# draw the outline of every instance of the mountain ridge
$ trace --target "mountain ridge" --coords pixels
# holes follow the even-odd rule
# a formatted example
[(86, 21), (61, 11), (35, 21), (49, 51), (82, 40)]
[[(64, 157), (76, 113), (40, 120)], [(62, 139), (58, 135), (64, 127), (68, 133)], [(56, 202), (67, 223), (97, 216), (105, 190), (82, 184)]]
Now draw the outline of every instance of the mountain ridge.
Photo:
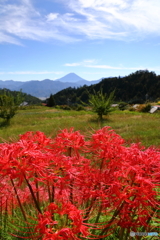
[(112, 91), (115, 95), (114, 102), (124, 102), (132, 104), (136, 104), (149, 102), (160, 101), (160, 75), (156, 75), (155, 72), (150, 72), (147, 70), (138, 70), (132, 73), (127, 76), (121, 77), (111, 77), (102, 79), (99, 83), (94, 85), (88, 86), (84, 86), (77, 89), (65, 89), (54, 95), (54, 98), (57, 105), (63, 105), (67, 104), (67, 99), (70, 99), (70, 103), (71, 105), (76, 103), (79, 104), (82, 102), (89, 103), (89, 93), (92, 94), (99, 91), (103, 90), (103, 91), (108, 97)]
[(69, 73), (63, 77), (55, 80), (46, 79), (42, 80), (32, 80), (23, 82), (19, 81), (9, 80), (4, 81), (0, 80), (0, 88), (6, 88), (12, 91), (17, 91), (22, 90), (22, 92), (26, 93), (39, 98), (46, 98), (50, 96), (50, 94), (55, 94), (60, 91), (66, 88), (71, 87), (76, 87), (76, 88), (84, 85), (88, 85), (87, 86), (98, 83), (101, 80), (97, 80), (89, 81), (84, 79), (78, 76), (77, 74), (73, 73)]

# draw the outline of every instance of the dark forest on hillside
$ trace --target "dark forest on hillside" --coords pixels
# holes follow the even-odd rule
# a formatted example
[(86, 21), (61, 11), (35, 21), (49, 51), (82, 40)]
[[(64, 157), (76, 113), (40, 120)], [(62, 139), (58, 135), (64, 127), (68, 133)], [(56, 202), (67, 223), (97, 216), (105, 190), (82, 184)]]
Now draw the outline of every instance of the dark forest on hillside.
[(115, 91), (115, 102), (123, 101), (129, 103), (143, 103), (147, 101), (154, 101), (160, 98), (160, 76), (155, 74), (154, 72), (150, 72), (147, 70), (140, 70), (127, 76), (123, 77), (119, 77), (105, 78), (97, 84), (89, 86), (84, 85), (83, 87), (75, 88), (70, 87), (61, 91), (54, 95), (56, 105), (74, 104), (78, 104), (82, 102), (88, 103), (89, 93), (93, 93), (94, 91), (98, 92), (101, 88), (104, 93), (110, 94), (113, 91)]
[[(43, 102), (39, 99), (35, 97), (30, 95), (31, 94), (27, 94), (22, 92), (21, 93), (22, 102), (24, 101), (28, 103), (30, 105), (38, 105), (42, 103)], [(18, 91), (12, 91), (8, 89), (0, 89), (0, 95), (4, 95), (5, 94), (15, 97), (21, 92)]]

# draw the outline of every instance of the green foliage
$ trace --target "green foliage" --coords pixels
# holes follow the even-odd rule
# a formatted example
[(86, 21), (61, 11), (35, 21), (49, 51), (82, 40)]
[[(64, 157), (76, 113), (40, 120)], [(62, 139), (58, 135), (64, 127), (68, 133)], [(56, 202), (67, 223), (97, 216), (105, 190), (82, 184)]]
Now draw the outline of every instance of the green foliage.
[(107, 115), (111, 110), (111, 104), (113, 103), (114, 95), (114, 91), (109, 94), (111, 95), (107, 96), (105, 92), (104, 94), (101, 89), (100, 91), (97, 92), (97, 94), (94, 90), (94, 94), (90, 94), (89, 97), (89, 103), (91, 104), (92, 108), (93, 111), (97, 113), (100, 120), (101, 122), (103, 118), (103, 115)]
[(75, 109), (77, 111), (84, 111), (85, 110), (84, 106), (83, 106), (79, 104), (78, 104)]
[(29, 106), (30, 105), (41, 105), (42, 101), (38, 98), (25, 93), (22, 93), (23, 101), (27, 102)]
[(10, 96), (2, 95), (0, 97), (0, 118), (2, 118), (8, 121), (14, 116), (17, 110), (17, 106), (14, 101), (14, 98)]
[(125, 102), (120, 102), (118, 106), (119, 109), (122, 110), (122, 111), (127, 109), (128, 104)]
[(22, 103), (24, 101), (28, 103), (30, 105), (39, 105), (43, 102), (41, 100), (35, 97), (28, 94), (24, 93), (20, 91), (13, 91), (6, 89), (0, 89), (0, 95), (4, 95), (11, 96), (15, 99), (17, 99), (19, 103)]
[(55, 102), (54, 97), (51, 93), (50, 96), (47, 100), (47, 106), (50, 107), (54, 107), (55, 106)]
[(0, 118), (4, 119), (5, 121), (9, 122), (11, 118), (13, 118), (17, 111), (20, 104), (23, 100), (21, 92), (18, 92), (16, 96), (15, 97), (12, 95), (8, 93), (4, 93), (3, 95), (0, 95)]
[(64, 110), (71, 110), (71, 108), (67, 105), (57, 105), (56, 108)]

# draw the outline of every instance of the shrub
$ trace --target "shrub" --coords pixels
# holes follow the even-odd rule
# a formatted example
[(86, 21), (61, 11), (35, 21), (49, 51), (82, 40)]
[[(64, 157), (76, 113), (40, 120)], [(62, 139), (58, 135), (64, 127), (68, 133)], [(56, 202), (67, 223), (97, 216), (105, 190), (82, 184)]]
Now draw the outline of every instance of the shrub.
[(118, 104), (118, 108), (123, 111), (124, 110), (126, 110), (128, 106), (129, 105), (125, 102), (121, 102)]
[(136, 110), (139, 112), (149, 112), (151, 108), (151, 106), (148, 102), (148, 104), (140, 104), (137, 108)]
[(81, 111), (85, 110), (85, 107), (79, 104), (78, 104), (75, 109), (77, 111)]

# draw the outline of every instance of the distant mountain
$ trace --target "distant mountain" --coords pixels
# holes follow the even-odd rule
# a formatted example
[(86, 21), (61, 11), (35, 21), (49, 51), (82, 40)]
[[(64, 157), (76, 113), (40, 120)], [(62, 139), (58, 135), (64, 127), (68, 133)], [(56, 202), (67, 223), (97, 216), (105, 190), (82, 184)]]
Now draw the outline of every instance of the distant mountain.
[(41, 81), (35, 80), (24, 82), (10, 80), (4, 81), (0, 80), (0, 87), (1, 89), (6, 88), (13, 91), (17, 91), (22, 90), (22, 92), (26, 93), (39, 98), (46, 98), (50, 96), (50, 94), (54, 94), (60, 91), (69, 87), (77, 87), (75, 88), (85, 85), (90, 86), (90, 85), (98, 83), (100, 80), (94, 81), (88, 81), (84, 79), (73, 73), (70, 73), (63, 77), (55, 80), (46, 79)]
[(56, 81), (65, 82), (76, 83), (76, 85), (78, 84), (80, 86), (86, 85), (88, 86), (92, 84), (96, 84), (103, 79), (97, 80), (89, 81), (82, 78), (77, 75), (78, 74), (72, 73), (70, 73), (68, 74), (63, 77), (59, 79), (56, 79)]
[(78, 76), (78, 75), (74, 73), (70, 73), (68, 74), (63, 77), (59, 79), (55, 79), (62, 82), (73, 82), (71, 83), (75, 82), (73, 83), (85, 80), (86, 82), (86, 80)]
[(63, 89), (70, 87), (77, 87), (80, 85), (75, 83), (71, 83), (56, 81), (55, 79), (55, 81), (47, 79), (46, 80), (40, 81), (30, 81), (26, 82), (21, 86), (22, 92), (25, 92), (32, 95), (40, 98), (44, 97), (46, 98), (50, 96), (50, 94), (54, 94), (62, 90)]
[(22, 85), (23, 85), (24, 82), (18, 81), (8, 80), (4, 81), (0, 80), (0, 88), (6, 88), (12, 90), (17, 90), (14, 88), (18, 88)]

